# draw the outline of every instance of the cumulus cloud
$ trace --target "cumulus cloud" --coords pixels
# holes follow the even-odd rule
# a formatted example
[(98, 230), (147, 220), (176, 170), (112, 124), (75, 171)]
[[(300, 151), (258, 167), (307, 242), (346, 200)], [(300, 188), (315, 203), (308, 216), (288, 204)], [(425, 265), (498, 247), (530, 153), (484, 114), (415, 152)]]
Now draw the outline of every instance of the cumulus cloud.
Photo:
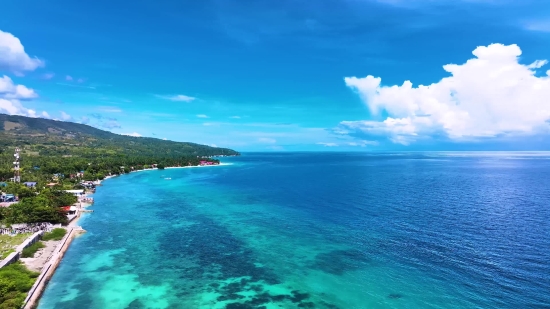
[(135, 137), (142, 137), (142, 135), (136, 132), (132, 132), (134, 133), (121, 133), (121, 135), (123, 135)]
[(21, 75), (25, 71), (32, 71), (39, 67), (45, 66), (43, 62), (37, 58), (29, 56), (25, 51), (24, 48), (19, 39), (10, 33), (4, 32), (0, 30), (0, 70), (5, 70), (13, 72), (18, 75)]
[(0, 97), (7, 99), (23, 100), (27, 100), (32, 99), (38, 97), (35, 91), (26, 87), (22, 85), (15, 85), (9, 77), (4, 75), (0, 80)]
[(195, 115), (199, 118), (208, 118), (210, 117), (204, 114), (198, 114), (200, 115)]
[(335, 147), (340, 146), (336, 143), (328, 142), (318, 142), (317, 145), (321, 145), (325, 147)]
[(158, 98), (160, 98), (172, 101), (189, 102), (193, 101), (197, 98), (193, 97), (184, 95), (167, 95), (169, 96), (163, 95), (157, 95)]
[(12, 80), (7, 76), (3, 76), (0, 80), (0, 112), (12, 115), (19, 115), (33, 117), (37, 117), (36, 111), (31, 109), (25, 108), (21, 103), (21, 101), (26, 100), (30, 100), (38, 96), (34, 90), (26, 87), (22, 85), (18, 85), (14, 84)]
[(356, 91), (375, 116), (384, 113), (388, 115), (384, 120), (347, 121), (341, 122), (337, 129), (345, 135), (361, 134), (368, 136), (387, 136), (395, 143), (408, 144), (424, 137), (441, 136), (454, 140), (468, 140), (491, 137), (516, 135), (530, 135), (549, 130), (550, 108), (550, 70), (542, 76), (535, 71), (547, 64), (547, 60), (539, 60), (527, 65), (518, 62), (522, 50), (516, 45), (492, 44), (476, 48), (472, 53), (475, 57), (462, 64), (448, 64), (442, 68), (452, 75), (430, 85), (414, 87), (410, 81), (406, 81), (401, 85), (385, 86), (381, 85), (381, 78), (370, 75), (364, 78), (350, 77), (345, 78), (346, 85)]
[(65, 121), (71, 120), (72, 117), (70, 115), (63, 111), (61, 111), (61, 118), (64, 122)]
[(69, 75), (68, 74), (65, 78), (66, 81), (73, 81), (73, 77)]

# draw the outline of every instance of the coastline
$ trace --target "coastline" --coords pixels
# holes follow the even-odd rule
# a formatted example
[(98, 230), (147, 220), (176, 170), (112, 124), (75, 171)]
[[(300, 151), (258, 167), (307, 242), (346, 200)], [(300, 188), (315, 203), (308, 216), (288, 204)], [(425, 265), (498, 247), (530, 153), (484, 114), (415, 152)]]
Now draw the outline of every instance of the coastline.
[[(186, 166), (181, 166), (165, 167), (164, 169), (152, 168), (138, 170), (130, 171), (129, 173), (160, 170), (174, 169), (193, 168), (204, 168), (208, 167), (225, 166), (229, 166), (234, 164), (232, 163), (219, 163), (221, 164), (211, 165), (206, 165)], [(118, 174), (116, 175), (111, 175), (105, 176), (105, 178), (101, 180), (97, 180), (97, 181), (100, 185), (105, 180), (121, 176), (126, 174)]]
[(85, 232), (81, 227), (69, 227), (67, 233), (56, 247), (46, 263), (43, 267), (40, 274), (27, 294), (22, 306), (23, 309), (31, 309), (36, 307), (48, 283), (61, 261), (65, 253), (68, 249), (73, 239), (78, 235)]
[[(86, 232), (82, 227), (77, 225), (81, 217), (83, 212), (82, 210), (93, 205), (88, 203), (80, 203), (76, 217), (71, 220), (67, 225), (66, 228), (68, 232), (55, 248), (42, 268), (40, 274), (31, 288), (28, 292), (22, 307), (24, 309), (29, 309), (36, 308), (48, 283), (59, 265), (62, 261), (66, 251), (68, 250), (74, 238), (83, 233)], [(214, 165), (180, 166), (171, 167), (167, 167), (164, 169), (195, 168), (233, 165), (232, 163), (222, 163)], [(108, 179), (126, 174), (121, 174), (119, 175), (110, 175), (101, 180), (97, 180), (97, 184), (100, 185), (104, 181)], [(137, 172), (159, 170), (158, 168), (151, 168), (147, 169), (132, 171), (129, 173)]]

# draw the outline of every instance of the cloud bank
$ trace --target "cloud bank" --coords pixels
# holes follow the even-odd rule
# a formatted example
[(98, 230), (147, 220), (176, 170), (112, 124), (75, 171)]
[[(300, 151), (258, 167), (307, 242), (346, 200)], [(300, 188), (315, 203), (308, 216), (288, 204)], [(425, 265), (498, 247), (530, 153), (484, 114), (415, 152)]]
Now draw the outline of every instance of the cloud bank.
[(436, 136), (456, 141), (505, 136), (532, 135), (549, 132), (550, 106), (550, 71), (546, 71), (544, 75), (536, 71), (547, 64), (547, 60), (539, 60), (527, 65), (519, 63), (519, 56), (523, 53), (517, 45), (493, 44), (476, 48), (473, 52), (474, 57), (462, 64), (448, 64), (442, 68), (452, 75), (430, 85), (414, 87), (411, 81), (405, 81), (402, 85), (382, 86), (380, 77), (368, 76), (363, 78), (345, 77), (346, 85), (357, 92), (374, 116), (388, 115), (384, 120), (342, 121), (334, 131), (341, 134), (375, 137), (385, 136), (395, 143), (409, 144), (419, 139)]

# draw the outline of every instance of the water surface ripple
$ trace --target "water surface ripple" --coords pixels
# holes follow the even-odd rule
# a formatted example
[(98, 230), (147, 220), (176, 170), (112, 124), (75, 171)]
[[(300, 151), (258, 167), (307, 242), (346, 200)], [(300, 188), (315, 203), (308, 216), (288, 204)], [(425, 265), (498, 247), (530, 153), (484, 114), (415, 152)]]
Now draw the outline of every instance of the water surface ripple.
[(81, 218), (81, 225), (89, 232), (74, 241), (46, 290), (39, 308), (340, 308), (550, 308), (550, 153), (287, 153), (283, 154), (247, 154), (239, 158), (225, 159), (232, 165), (206, 168), (174, 169), (134, 173), (106, 181), (95, 196), (94, 213)]

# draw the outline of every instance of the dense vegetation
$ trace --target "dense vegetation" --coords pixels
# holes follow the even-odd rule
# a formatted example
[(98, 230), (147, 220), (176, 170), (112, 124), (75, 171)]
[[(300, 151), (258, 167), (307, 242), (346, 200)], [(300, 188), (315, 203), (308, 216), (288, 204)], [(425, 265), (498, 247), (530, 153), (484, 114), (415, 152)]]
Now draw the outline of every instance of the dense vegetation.
[(5, 180), (13, 177), (12, 165), (14, 148), (19, 146), (22, 150), (22, 158), (21, 163), (23, 181), (33, 181), (46, 182), (54, 174), (62, 174), (67, 178), (73, 174), (84, 170), (84, 178), (88, 180), (102, 179), (105, 175), (129, 172), (133, 169), (141, 169), (149, 167), (154, 164), (159, 164), (163, 166), (175, 166), (198, 165), (200, 160), (204, 157), (231, 155), (238, 155), (239, 153), (230, 149), (213, 147), (192, 143), (173, 142), (154, 138), (124, 136), (101, 130), (86, 125), (38, 118), (33, 118), (0, 114), (0, 178)]
[(30, 189), (21, 184), (9, 183), (7, 187), (1, 189), (5, 192), (18, 195), (21, 201), (6, 208), (0, 208), (0, 222), (9, 225), (17, 223), (28, 223), (49, 222), (54, 224), (58, 223), (67, 224), (67, 217), (61, 206), (68, 206), (77, 202), (77, 198), (71, 194), (59, 190), (47, 188), (41, 190), (39, 195), (37, 189)]
[(56, 228), (49, 232), (45, 233), (42, 238), (43, 241), (56, 240), (60, 240), (64, 237), (67, 232), (65, 229), (61, 228)]
[(15, 263), (0, 269), (0, 309), (11, 309), (20, 308), (26, 296), (26, 294), (31, 288), (39, 274), (28, 270), (21, 263)]
[[(81, 124), (44, 119), (0, 114), (0, 181), (6, 181), (13, 177), (14, 150), (18, 146), (21, 150), (21, 182), (37, 182), (36, 188), (28, 188), (21, 184), (6, 183), (0, 189), (3, 193), (11, 193), (18, 197), (20, 202), (7, 208), (0, 208), (0, 219), (4, 224), (41, 222), (66, 223), (66, 215), (59, 206), (69, 206), (76, 202), (76, 198), (61, 191), (69, 189), (81, 189), (80, 182), (102, 179), (108, 175), (115, 175), (156, 166), (161, 169), (170, 166), (179, 166), (198, 165), (202, 160), (220, 163), (212, 156), (239, 155), (231, 149), (213, 147), (191, 143), (183, 143), (150, 138), (123, 136)], [(48, 184), (52, 185), (51, 189), (45, 189)]]

